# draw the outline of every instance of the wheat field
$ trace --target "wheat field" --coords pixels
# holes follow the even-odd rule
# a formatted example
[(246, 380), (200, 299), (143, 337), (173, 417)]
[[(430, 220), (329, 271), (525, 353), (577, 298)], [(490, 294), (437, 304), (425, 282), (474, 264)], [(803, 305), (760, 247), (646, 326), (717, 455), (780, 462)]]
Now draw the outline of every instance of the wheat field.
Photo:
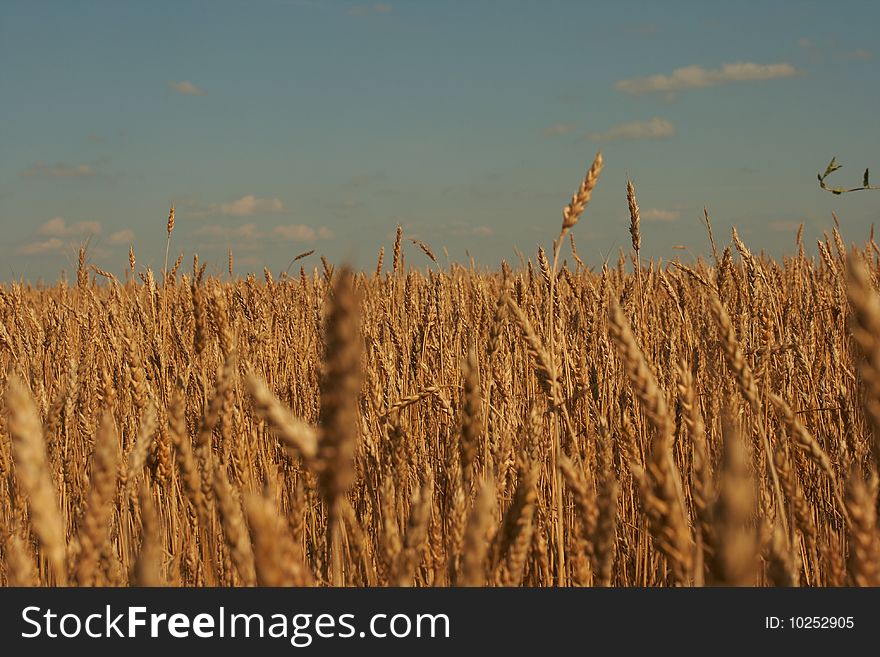
[[(568, 205), (552, 252), (494, 271), (439, 264), (430, 246), (398, 233), (387, 264), (381, 251), (375, 272), (355, 272), (327, 261), (293, 276), (232, 277), (207, 275), (201, 264), (138, 271), (133, 250), (124, 281), (81, 258), (76, 282), (37, 287), (14, 282), (0, 287), (0, 583), (7, 585), (216, 586), (798, 586), (880, 585), (877, 523), (880, 410), (880, 249), (872, 238), (863, 248), (847, 248), (835, 227), (811, 258), (798, 234), (799, 253), (780, 262), (751, 252), (734, 231), (729, 245), (714, 236), (706, 214), (710, 256), (686, 264), (642, 259), (639, 210), (633, 185), (627, 184), (632, 250), (600, 268), (588, 268), (578, 256), (572, 230), (582, 218), (603, 165), (599, 155)], [(173, 210), (167, 224), (168, 250), (174, 225)]]

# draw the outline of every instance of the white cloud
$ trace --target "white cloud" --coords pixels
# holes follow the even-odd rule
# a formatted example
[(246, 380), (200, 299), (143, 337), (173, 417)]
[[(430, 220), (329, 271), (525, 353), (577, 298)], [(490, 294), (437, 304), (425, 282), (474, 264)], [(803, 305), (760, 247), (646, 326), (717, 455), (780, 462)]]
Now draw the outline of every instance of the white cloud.
[(725, 64), (719, 69), (708, 69), (698, 65), (692, 65), (674, 70), (670, 75), (659, 74), (646, 77), (621, 80), (614, 84), (618, 91), (630, 94), (641, 94), (655, 92), (672, 92), (685, 89), (702, 88), (737, 81), (766, 80), (796, 76), (798, 72), (792, 64), (782, 63), (764, 65), (747, 62), (740, 62), (731, 64)]
[(101, 233), (101, 226), (100, 222), (94, 221), (83, 221), (68, 225), (62, 217), (55, 217), (46, 222), (39, 227), (38, 234), (49, 237), (59, 237), (82, 236), (93, 234)]
[(115, 232), (108, 236), (107, 240), (107, 244), (112, 245), (118, 245), (131, 244), (134, 240), (134, 231), (127, 229)]
[(62, 217), (55, 217), (40, 225), (36, 231), (38, 235), (44, 238), (20, 245), (16, 249), (16, 253), (23, 255), (41, 255), (53, 253), (60, 253), (89, 237), (99, 234), (102, 230), (101, 223), (97, 221), (81, 221), (69, 225)]
[(68, 244), (56, 236), (48, 239), (29, 243), (21, 245), (16, 249), (16, 253), (22, 255), (42, 255), (52, 253), (57, 253), (63, 251)]
[(306, 242), (324, 239), (331, 239), (336, 236), (331, 230), (325, 227), (315, 228), (302, 224), (280, 225), (268, 230), (263, 230), (254, 222), (231, 227), (212, 225), (205, 225), (198, 229), (196, 234), (200, 236), (228, 240), (237, 240), (243, 242), (252, 242), (272, 240), (279, 240), (302, 242)]
[(201, 96), (206, 95), (205, 90), (189, 81), (170, 81), (169, 86), (175, 91), (184, 95), (192, 95)]
[(263, 237), (267, 234), (258, 230), (256, 223), (248, 223), (237, 226), (231, 227), (212, 225), (202, 226), (196, 233), (201, 236), (225, 239), (256, 240)]
[(676, 132), (675, 126), (668, 120), (656, 117), (648, 121), (623, 123), (603, 132), (594, 132), (589, 134), (587, 138), (598, 141), (649, 139), (667, 138), (674, 136)]
[(309, 226), (301, 224), (279, 225), (272, 230), (273, 234), (279, 238), (291, 241), (304, 242), (313, 241), (317, 239), (331, 239), (336, 236), (331, 230), (325, 227), (321, 227), (316, 230)]
[(556, 123), (544, 129), (543, 134), (546, 136), (562, 136), (570, 133), (574, 130), (574, 126), (570, 124), (566, 124)]
[(251, 216), (257, 214), (266, 214), (279, 213), (284, 211), (284, 206), (282, 201), (277, 198), (259, 198), (253, 195), (246, 195), (231, 202), (219, 204), (219, 214), (238, 217)]
[(92, 177), (96, 175), (96, 171), (93, 166), (86, 164), (70, 164), (60, 163), (50, 164), (38, 162), (23, 171), (21, 175), (28, 177), (51, 178), (73, 178)]
[(294, 241), (311, 241), (315, 239), (316, 235), (314, 228), (304, 225), (298, 224), (296, 225), (279, 226), (274, 229), (273, 233), (283, 239)]
[(41, 225), (38, 231), (41, 235), (63, 235), (67, 233), (68, 228), (64, 219), (60, 217), (55, 217)]
[(388, 14), (392, 12), (393, 8), (392, 4), (388, 3), (377, 3), (372, 5), (358, 5), (350, 7), (346, 12), (346, 15), (351, 16), (363, 16), (371, 14)]
[(212, 216), (246, 217), (263, 214), (276, 214), (285, 212), (284, 203), (278, 198), (262, 198), (249, 194), (227, 202), (203, 204), (193, 203), (181, 203), (181, 211), (191, 217), (196, 217), (200, 218)]
[(678, 220), (681, 215), (680, 211), (665, 209), (651, 208), (640, 213), (642, 218), (647, 221), (666, 222), (673, 222)]

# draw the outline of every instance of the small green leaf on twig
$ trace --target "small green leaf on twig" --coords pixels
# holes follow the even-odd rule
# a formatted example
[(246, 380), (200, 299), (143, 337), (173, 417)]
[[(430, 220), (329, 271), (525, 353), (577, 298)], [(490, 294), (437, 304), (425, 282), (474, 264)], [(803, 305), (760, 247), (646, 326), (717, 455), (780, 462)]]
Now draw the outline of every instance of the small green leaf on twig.
[(850, 188), (838, 187), (829, 187), (826, 182), (828, 176), (843, 167), (836, 162), (836, 157), (833, 157), (822, 174), (818, 174), (818, 183), (820, 188), (835, 195), (840, 195), (846, 193), (864, 190), (875, 190), (880, 189), (880, 187), (870, 185), (869, 174), (869, 169), (865, 169), (863, 176), (862, 186)]
[(823, 179), (838, 169), (842, 168), (842, 166), (837, 164), (836, 159), (835, 155), (829, 163), (822, 177)]

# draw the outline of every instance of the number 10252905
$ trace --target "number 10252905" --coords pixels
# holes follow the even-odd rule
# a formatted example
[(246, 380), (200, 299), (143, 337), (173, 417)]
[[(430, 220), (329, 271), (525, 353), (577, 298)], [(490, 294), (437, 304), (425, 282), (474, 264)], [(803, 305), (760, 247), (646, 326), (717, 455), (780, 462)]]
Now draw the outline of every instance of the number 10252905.
[(774, 616), (765, 616), (765, 629), (850, 629), (854, 628), (854, 616), (793, 616), (786, 618)]

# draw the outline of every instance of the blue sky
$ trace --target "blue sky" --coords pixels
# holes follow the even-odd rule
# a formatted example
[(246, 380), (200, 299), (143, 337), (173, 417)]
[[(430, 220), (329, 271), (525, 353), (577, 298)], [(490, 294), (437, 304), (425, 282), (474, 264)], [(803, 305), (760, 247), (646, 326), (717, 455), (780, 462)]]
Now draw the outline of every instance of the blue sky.
[[(178, 206), (171, 254), (197, 252), (217, 272), (225, 270), (227, 249), (233, 249), (237, 272), (285, 269), (294, 255), (314, 248), (318, 254), (372, 268), (379, 246), (390, 247), (396, 224), (440, 253), (489, 266), (548, 245), (558, 232), (562, 210), (599, 148), (607, 162), (593, 199), (575, 232), (581, 257), (594, 265), (628, 244), (625, 176), (633, 177), (643, 215), (643, 256), (668, 259), (709, 253), (699, 216), (707, 205), (719, 239), (734, 225), (753, 250), (780, 255), (794, 252), (794, 232), (802, 221), (808, 243), (830, 230), (832, 209), (839, 215), (846, 240), (863, 241), (880, 215), (880, 191), (834, 197), (818, 189), (815, 176), (833, 154), (845, 165), (832, 181), (857, 184), (866, 165), (880, 169), (880, 131), (877, 126), (880, 4), (870, 2), (640, 3), (469, 1), (365, 3), (295, 0), (191, 0), (164, 2), (7, 0), (0, 5), (0, 248), (1, 278), (53, 279), (74, 267), (79, 245), (88, 242), (92, 262), (117, 273), (124, 271), (131, 242), (140, 267), (162, 267), (168, 205)], [(418, 249), (410, 248), (409, 263), (427, 265)]]

